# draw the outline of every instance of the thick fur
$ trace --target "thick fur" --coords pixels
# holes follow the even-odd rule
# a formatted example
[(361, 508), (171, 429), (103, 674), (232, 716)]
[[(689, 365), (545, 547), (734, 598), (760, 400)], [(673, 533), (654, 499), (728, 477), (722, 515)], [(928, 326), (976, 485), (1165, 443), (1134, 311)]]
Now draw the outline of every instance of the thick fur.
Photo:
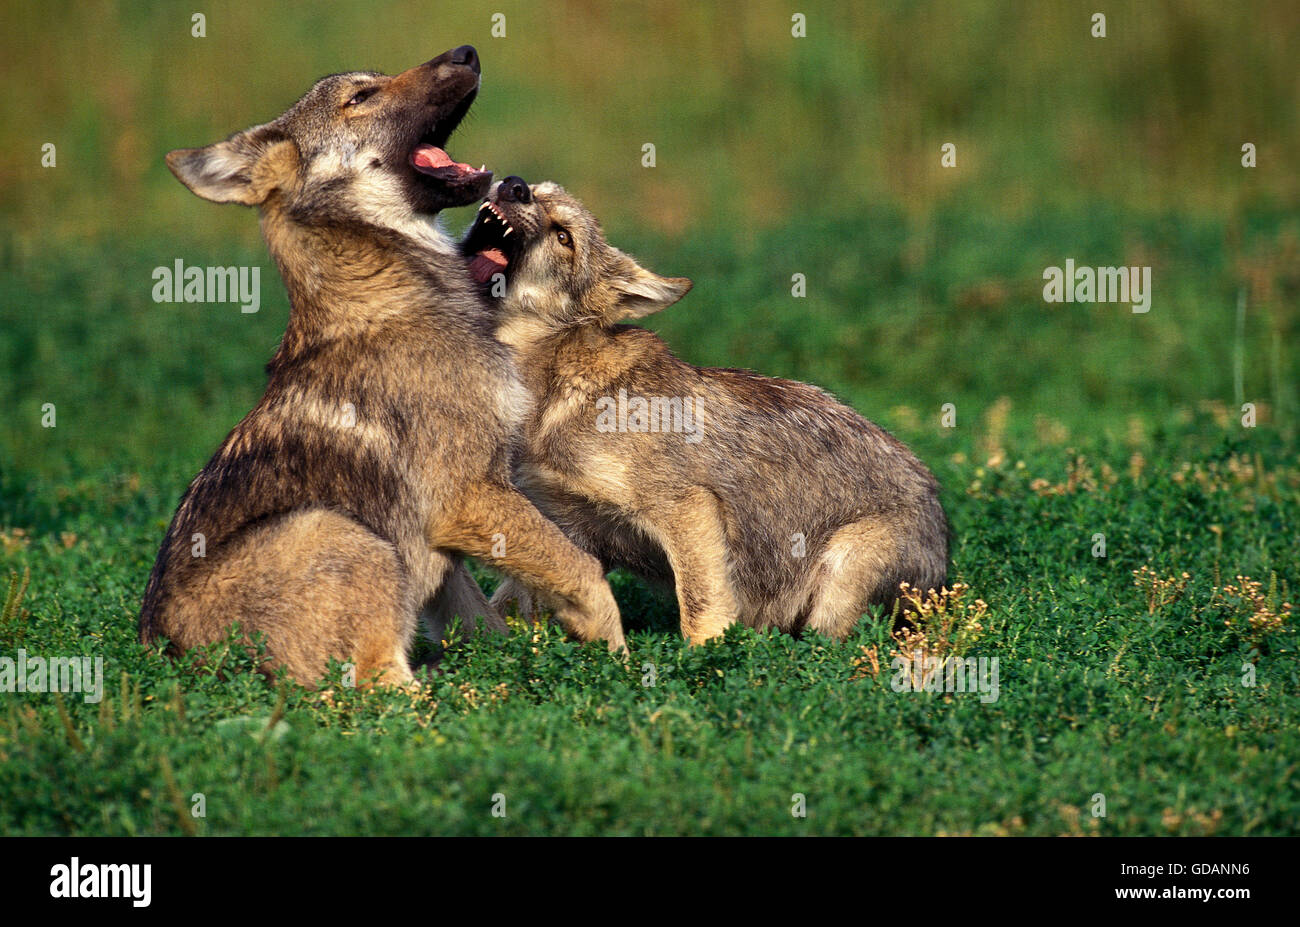
[(454, 614), (504, 628), (460, 563), (461, 555), (480, 557), (540, 590), (580, 637), (623, 645), (617, 610), (598, 561), (577, 549), (509, 483), (507, 448), (526, 403), (508, 351), (493, 338), (494, 320), (450, 241), (429, 220), (439, 209), (481, 198), (491, 175), (444, 183), (413, 170), (407, 155), (420, 140), (442, 146), (478, 90), (477, 58), (463, 47), (392, 78), (364, 71), (326, 77), (281, 118), (205, 148), (171, 152), (167, 162), (180, 180), (205, 199), (258, 206), (265, 239), (287, 285), (291, 308), (287, 330), (271, 362), (266, 394), (231, 433), (185, 492), (150, 576), (139, 621), (142, 642), (166, 637), (174, 653), (219, 640), (237, 621), (246, 635), (266, 635), (270, 669), (282, 664), (299, 683), (317, 683), (330, 657), (354, 662), (358, 681), (404, 682), (412, 678), (406, 656), (423, 609), (437, 635)]
[[(575, 542), (607, 564), (675, 583), (684, 637), (696, 643), (718, 635), (734, 622), (795, 632), (810, 628), (839, 639), (848, 634), (870, 603), (891, 603), (904, 581), (924, 590), (942, 586), (946, 577), (948, 528), (933, 475), (902, 443), (816, 387), (739, 370), (695, 367), (676, 359), (656, 334), (617, 322), (658, 311), (686, 294), (690, 280), (656, 276), (605, 242), (597, 222), (575, 199), (553, 183), (535, 184), (525, 196), (501, 195), (511, 181), (496, 186), (489, 202), (511, 231), (502, 244), (510, 257), (499, 315), (499, 337), (511, 346), (534, 403), (513, 468), (517, 483)], [(684, 431), (602, 431), (599, 402), (622, 391), (631, 397), (694, 401), (698, 436), (689, 441)], [(508, 582), (493, 600), (500, 605), (528, 591)], [(467, 243), (486, 236), (472, 228)]]

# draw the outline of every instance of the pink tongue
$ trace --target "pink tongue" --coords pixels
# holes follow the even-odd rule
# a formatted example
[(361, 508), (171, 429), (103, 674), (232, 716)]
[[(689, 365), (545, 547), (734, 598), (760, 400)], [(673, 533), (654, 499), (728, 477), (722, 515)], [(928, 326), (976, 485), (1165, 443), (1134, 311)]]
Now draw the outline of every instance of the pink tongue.
[(488, 249), (475, 255), (471, 261), (469, 267), (471, 274), (478, 283), (483, 284), (489, 282), (494, 274), (505, 269), (507, 265), (507, 261), (503, 253), (497, 249)]
[(458, 173), (472, 173), (473, 169), (468, 165), (456, 162), (450, 158), (444, 150), (431, 144), (422, 144), (415, 149), (411, 156), (412, 165), (422, 171), (429, 172), (445, 168), (455, 168)]

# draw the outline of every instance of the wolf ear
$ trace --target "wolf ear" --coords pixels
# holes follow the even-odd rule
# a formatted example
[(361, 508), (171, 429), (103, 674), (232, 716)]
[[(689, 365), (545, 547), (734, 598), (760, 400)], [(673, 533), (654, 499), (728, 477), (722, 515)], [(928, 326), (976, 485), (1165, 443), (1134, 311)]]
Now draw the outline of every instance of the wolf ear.
[(245, 205), (260, 205), (279, 184), (296, 163), (297, 148), (275, 124), (269, 123), (236, 134), (225, 140), (202, 148), (176, 149), (167, 154), (166, 163), (176, 177), (197, 195), (214, 202), (222, 203), (233, 202)]
[(684, 277), (664, 277), (644, 269), (630, 257), (620, 252), (620, 267), (613, 280), (613, 285), (617, 298), (611, 321), (641, 318), (666, 308), (681, 299), (692, 287), (692, 281)]

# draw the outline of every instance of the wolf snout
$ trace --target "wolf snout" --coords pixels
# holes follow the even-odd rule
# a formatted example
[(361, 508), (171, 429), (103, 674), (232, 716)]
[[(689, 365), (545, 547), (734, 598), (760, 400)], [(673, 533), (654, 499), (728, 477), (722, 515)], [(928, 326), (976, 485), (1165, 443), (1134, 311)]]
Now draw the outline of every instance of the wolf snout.
[(477, 74), (481, 72), (481, 68), (478, 54), (474, 46), (470, 45), (463, 45), (454, 49), (451, 53), (451, 62), (454, 64), (464, 66), (469, 68)]
[(498, 192), (498, 199), (503, 202), (516, 202), (522, 204), (528, 204), (532, 198), (528, 184), (520, 177), (512, 175), (501, 181)]

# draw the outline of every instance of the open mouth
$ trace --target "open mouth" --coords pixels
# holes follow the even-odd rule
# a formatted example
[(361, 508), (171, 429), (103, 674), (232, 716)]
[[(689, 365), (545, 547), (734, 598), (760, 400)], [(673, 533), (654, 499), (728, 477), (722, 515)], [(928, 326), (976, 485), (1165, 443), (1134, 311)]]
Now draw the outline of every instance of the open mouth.
[(471, 91), (453, 111), (424, 133), (407, 158), (412, 168), (419, 173), (432, 178), (452, 189), (472, 189), (485, 186), (493, 174), (483, 166), (476, 170), (468, 164), (455, 161), (445, 149), (448, 139), (470, 108), (476, 94)]
[(480, 207), (475, 222), (467, 234), (463, 246), (464, 253), (468, 256), (471, 275), (480, 284), (489, 283), (495, 274), (508, 272), (512, 259), (517, 255), (521, 237), (515, 230), (506, 215), (497, 204), (485, 200)]
[(451, 158), (443, 148), (432, 143), (422, 142), (415, 147), (410, 156), (410, 164), (417, 172), (434, 178), (444, 183), (455, 185), (476, 184), (490, 178), (491, 174), (484, 166), (477, 170), (467, 164), (458, 162)]

